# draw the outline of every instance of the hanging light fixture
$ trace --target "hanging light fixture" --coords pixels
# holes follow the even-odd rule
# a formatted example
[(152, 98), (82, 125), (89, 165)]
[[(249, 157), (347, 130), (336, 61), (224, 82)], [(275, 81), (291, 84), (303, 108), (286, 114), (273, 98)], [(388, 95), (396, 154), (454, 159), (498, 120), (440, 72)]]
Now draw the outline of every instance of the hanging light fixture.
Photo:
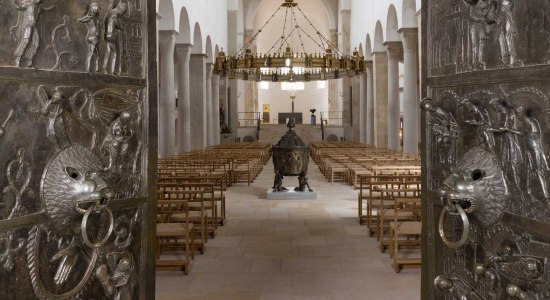
[[(226, 56), (222, 48), (216, 59), (214, 72), (219, 75), (233, 79), (256, 81), (289, 82), (304, 82), (352, 77), (365, 72), (366, 66), (363, 56), (355, 49), (352, 56), (345, 55), (323, 35), (316, 28), (294, 0), (286, 0), (267, 21), (239, 51), (233, 56)], [(281, 10), (285, 10), (285, 19), (281, 36), (266, 54), (253, 53), (251, 47), (258, 36), (274, 17)], [(318, 40), (314, 38), (301, 27), (296, 18), (296, 8), (318, 36)], [(318, 46), (318, 51), (314, 53), (309, 53), (305, 50), (302, 34), (306, 36)], [(297, 52), (292, 49), (291, 44), (297, 34), (303, 52)], [(292, 27), (288, 33), (286, 27), (289, 16)]]

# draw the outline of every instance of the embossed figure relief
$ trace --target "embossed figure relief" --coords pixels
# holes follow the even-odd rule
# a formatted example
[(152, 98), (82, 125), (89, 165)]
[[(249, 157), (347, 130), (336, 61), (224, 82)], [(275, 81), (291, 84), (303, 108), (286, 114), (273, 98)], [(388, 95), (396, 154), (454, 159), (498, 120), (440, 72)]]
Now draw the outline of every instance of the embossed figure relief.
[(533, 196), (533, 192), (531, 188), (532, 182), (532, 177), (536, 177), (536, 181), (540, 184), (544, 197), (545, 201), (550, 203), (550, 195), (547, 184), (547, 176), (550, 171), (544, 150), (541, 136), (542, 132), (539, 123), (532, 115), (533, 113), (531, 109), (526, 109), (520, 106), (515, 109), (525, 126), (526, 151), (527, 177), (527, 193), (531, 196)]
[(495, 20), (497, 25), (498, 35), (498, 39), (500, 47), (501, 61), (500, 67), (513, 66), (511, 67), (523, 66), (523, 62), (518, 57), (515, 38), (518, 32), (517, 24), (515, 16), (514, 7), (516, 0), (498, 0), (498, 12)]
[(64, 108), (66, 99), (63, 93), (60, 91), (59, 87), (55, 88), (55, 89), (50, 97), (43, 86), (39, 86), (37, 90), (37, 100), (36, 105), (30, 108), (30, 110), (44, 117), (47, 123), (46, 134), (49, 139), (59, 148), (62, 149), (70, 144), (66, 130), (66, 125), (64, 113)]
[(448, 111), (442, 107), (437, 105), (432, 99), (424, 99), (421, 104), (422, 109), (430, 113), (430, 119), (427, 124), (432, 127), (432, 132), (438, 148), (434, 151), (437, 156), (435, 160), (438, 163), (447, 164), (453, 164), (456, 157), (456, 140), (458, 133), (458, 128), (457, 123), (453, 115)]
[(550, 47), (550, 32), (546, 29), (549, 22), (548, 13), (550, 5), (547, 1), (535, 0), (528, 1), (506, 0), (464, 0), (460, 1), (448, 0), (437, 1), (430, 0), (428, 5), (430, 13), (430, 18), (429, 22), (431, 37), (428, 44), (430, 61), (430, 76), (449, 75), (474, 71), (493, 70), (547, 64)]
[(468, 16), (469, 26), (470, 50), (469, 54), (470, 62), (470, 68), (476, 70), (484, 70), (486, 67), (484, 57), (486, 41), (491, 30), (490, 25), (495, 22), (494, 17), (495, 15), (496, 3), (489, 0), (479, 0), (477, 3), (465, 1), (469, 6)]
[(14, 54), (15, 58), (15, 65), (18, 67), (28, 67), (32, 66), (36, 55), (40, 46), (41, 40), (40, 31), (41, 33), (41, 17), (44, 12), (48, 12), (53, 10), (55, 6), (46, 7), (46, 4), (44, 0), (14, 0), (13, 3), (16, 9), (20, 11), (17, 19), (17, 23), (9, 29), (12, 37), (18, 44)]
[(143, 34), (144, 12), (139, 0), (105, 0), (68, 2), (61, 0), (13, 0), (3, 2), (3, 9), (0, 13), (0, 19), (5, 20), (10, 25), (0, 37), (0, 43), (4, 46), (0, 50), (0, 66), (13, 66), (23, 68), (32, 68), (48, 70), (64, 70), (76, 72), (91, 72), (126, 77), (143, 78), (143, 59), (145, 35)]
[(122, 33), (123, 27), (120, 18), (127, 13), (128, 8), (126, 4), (121, 1), (117, 6), (110, 11), (106, 17), (105, 26), (105, 30), (106, 52), (103, 64), (103, 71), (108, 74), (113, 74), (120, 75), (122, 66), (119, 58), (121, 54), (123, 45), (120, 42), (120, 36)]
[(78, 21), (85, 24), (87, 29), (86, 39), (87, 45), (86, 67), (85, 69), (89, 72), (98, 72), (99, 66), (99, 51), (100, 29), (100, 23), (99, 19), (100, 7), (98, 3), (91, 3), (87, 9), (85, 15), (78, 19)]

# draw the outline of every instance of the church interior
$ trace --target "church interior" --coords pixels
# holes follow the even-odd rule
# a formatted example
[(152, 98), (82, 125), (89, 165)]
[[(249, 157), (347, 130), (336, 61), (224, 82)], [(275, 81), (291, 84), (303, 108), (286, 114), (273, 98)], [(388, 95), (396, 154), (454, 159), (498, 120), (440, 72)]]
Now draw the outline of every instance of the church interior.
[(0, 204), (0, 299), (76, 300), (80, 299), (311, 300), (539, 300), (550, 299), (550, 170), (546, 148), (550, 148), (550, 2), (546, 0), (235, 0), (0, 0)]
[[(421, 254), (419, 122), (420, 112), (420, 1), (341, 1), (333, 0), (261, 1), (199, 1), (161, 1), (158, 8), (159, 52), (159, 190), (173, 182), (169, 175), (178, 164), (182, 172), (195, 172), (211, 163), (217, 166), (210, 176), (221, 176), (223, 161), (231, 155), (234, 159), (229, 181), (214, 181), (214, 190), (220, 189), (216, 213), (218, 224), (206, 225), (204, 241), (195, 242), (196, 251), (187, 258), (184, 272), (166, 270), (174, 267), (157, 268), (156, 297), (163, 299), (420, 299)], [(373, 159), (382, 160), (379, 171), (405, 175), (408, 202), (399, 221), (408, 222), (399, 237), (399, 253), (395, 255), (388, 233), (394, 214), (387, 214), (383, 232), (377, 232), (375, 205), (370, 195), (368, 176)], [(275, 146), (288, 141), (281, 137), (289, 130), (295, 131), (304, 146), (309, 145), (310, 158), (304, 169), (313, 195), (293, 197), (294, 189), (300, 183), (290, 173), (281, 180), (281, 189), (291, 189), (277, 193), (275, 169), (279, 169)], [(320, 75), (327, 48), (335, 59), (348, 58), (350, 63), (361, 62), (340, 70), (338, 65)], [(260, 65), (241, 69), (229, 66), (223, 62), (236, 57), (238, 66), (246, 64), (247, 54)], [(302, 63), (299, 59), (309, 54), (321, 60), (322, 65)], [(182, 254), (163, 251), (159, 261), (175, 259)], [(289, 118), (294, 118), (295, 128), (286, 128)], [(277, 60), (294, 60), (275, 68)], [(289, 69), (296, 73), (294, 78), (288, 78)], [(197, 226), (190, 211), (189, 222)], [(269, 58), (271, 67), (264, 64)], [(302, 78), (309, 71), (309, 79)]]

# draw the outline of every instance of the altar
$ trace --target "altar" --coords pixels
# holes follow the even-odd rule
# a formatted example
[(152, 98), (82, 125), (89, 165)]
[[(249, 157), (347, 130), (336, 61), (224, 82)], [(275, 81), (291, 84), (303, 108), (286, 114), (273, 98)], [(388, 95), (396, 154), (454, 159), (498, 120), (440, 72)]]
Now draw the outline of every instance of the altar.
[(278, 124), (287, 124), (287, 120), (291, 118), (294, 118), (295, 120), (295, 124), (303, 124), (303, 114), (301, 113), (295, 113), (289, 112), (287, 113), (278, 113)]

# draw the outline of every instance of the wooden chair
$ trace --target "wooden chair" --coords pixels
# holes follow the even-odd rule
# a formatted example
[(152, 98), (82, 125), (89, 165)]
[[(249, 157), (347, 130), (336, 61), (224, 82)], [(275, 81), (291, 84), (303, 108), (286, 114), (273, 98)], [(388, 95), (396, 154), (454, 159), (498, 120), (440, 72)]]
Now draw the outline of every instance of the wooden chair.
[[(158, 200), (157, 205), (157, 224), (156, 228), (157, 244), (157, 258), (156, 265), (157, 269), (181, 270), (188, 275), (191, 269), (190, 258), (194, 258), (194, 235), (193, 224), (191, 224), (189, 216), (189, 209), (187, 201), (173, 200)], [(182, 249), (184, 253), (183, 259), (173, 259), (167, 260), (161, 259), (161, 254), (165, 251), (177, 251)], [(179, 221), (174, 221), (173, 216), (176, 215), (182, 216)]]
[[(188, 202), (189, 210), (189, 216), (190, 222), (194, 224), (195, 238), (194, 242), (195, 246), (195, 250), (199, 251), (202, 254), (204, 254), (208, 240), (208, 222), (207, 215), (205, 208), (204, 191), (199, 189), (191, 190), (185, 190), (178, 184), (159, 184), (160, 199), (165, 200), (177, 200), (181, 201), (184, 200)], [(173, 221), (180, 222), (184, 216), (175, 214), (171, 217)]]
[[(421, 198), (395, 198), (394, 219), (389, 225), (390, 235), (390, 245), (389, 249), (390, 255), (393, 259), (392, 264), (393, 269), (397, 274), (403, 268), (421, 267), (421, 257), (414, 258), (401, 256), (399, 250), (404, 247), (409, 248), (420, 248), (420, 238), (422, 231), (422, 223), (420, 219), (420, 208)], [(416, 220), (404, 221), (400, 221), (397, 213), (404, 211), (411, 213)], [(399, 237), (406, 238), (405, 240)]]

